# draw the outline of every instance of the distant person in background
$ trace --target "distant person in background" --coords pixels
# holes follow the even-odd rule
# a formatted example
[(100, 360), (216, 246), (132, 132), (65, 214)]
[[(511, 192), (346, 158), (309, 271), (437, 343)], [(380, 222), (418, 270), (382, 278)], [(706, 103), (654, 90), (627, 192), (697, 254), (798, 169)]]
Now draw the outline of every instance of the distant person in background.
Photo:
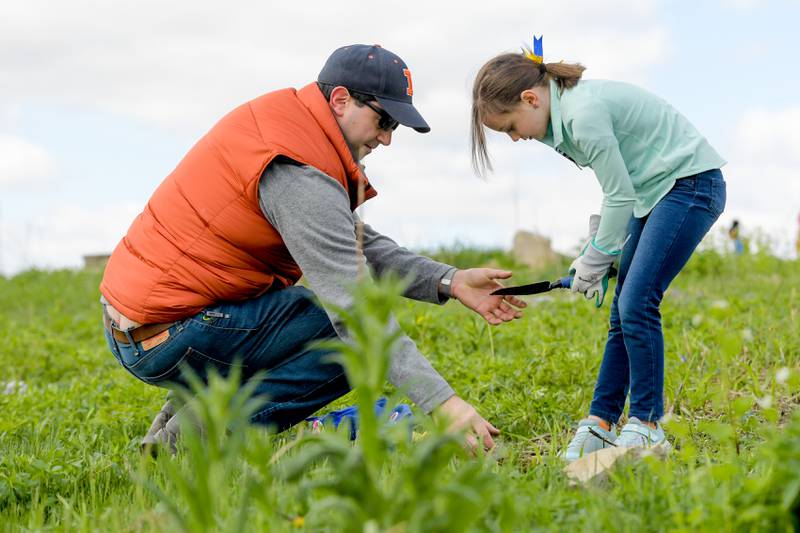
[[(581, 421), (563, 456), (569, 461), (607, 446), (642, 447), (670, 447), (659, 421), (663, 415), (664, 349), (660, 305), (665, 290), (684, 266), (698, 244), (724, 210), (727, 186), (719, 169), (725, 162), (693, 125), (665, 101), (636, 86), (614, 81), (582, 80), (583, 65), (544, 62), (540, 39), (534, 39), (533, 50), (499, 55), (483, 65), (474, 82), (472, 104), (472, 159), (478, 174), (491, 169), (483, 127), (509, 135), (512, 141), (535, 140), (550, 146), (580, 167), (591, 167), (603, 191), (601, 218), (595, 235), (571, 265), (572, 289), (602, 305), (612, 264), (620, 258), (619, 276), (611, 309), (608, 338), (588, 417)], [(565, 202), (585, 197), (591, 185), (587, 180), (566, 190)], [(615, 429), (630, 393), (629, 419), (618, 436)]]
[[(363, 228), (363, 257), (358, 251), (356, 207), (376, 195), (363, 170), (363, 158), (381, 146), (390, 146), (394, 130), (401, 124), (424, 134), (431, 129), (412, 103), (411, 73), (402, 58), (378, 46), (354, 45), (340, 48), (331, 55), (316, 80), (300, 89), (285, 89), (267, 93), (231, 111), (203, 136), (153, 194), (109, 259), (101, 286), (106, 339), (113, 355), (128, 372), (148, 384), (169, 387), (185, 383), (183, 369), (190, 368), (205, 380), (211, 366), (225, 375), (232, 365), (241, 365), (244, 379), (262, 370), (267, 373), (254, 392), (269, 399), (252, 417), (252, 422), (284, 430), (351, 390), (342, 366), (330, 360), (329, 350), (313, 347), (314, 341), (349, 336), (329, 304), (348, 309), (352, 301), (347, 287), (358, 279), (364, 260), (378, 276), (391, 272), (412, 278), (405, 297), (441, 304), (453, 297), (495, 325), (520, 317), (523, 300), (490, 295), (511, 272), (485, 268), (462, 270), (410, 252), (365, 224)], [(426, 412), (451, 420), (453, 429), (465, 429), (469, 446), (491, 447), (498, 430), (460, 397), (404, 334), (394, 345), (388, 379)], [(151, 435), (156, 443), (174, 445), (180, 418), (165, 408), (156, 418)], [(295, 285), (303, 274), (312, 290)]]
[(744, 253), (745, 247), (743, 242), (740, 236), (740, 229), (738, 220), (733, 220), (732, 224), (728, 232), (729, 236), (733, 243), (734, 248), (734, 252), (736, 255), (740, 255)]

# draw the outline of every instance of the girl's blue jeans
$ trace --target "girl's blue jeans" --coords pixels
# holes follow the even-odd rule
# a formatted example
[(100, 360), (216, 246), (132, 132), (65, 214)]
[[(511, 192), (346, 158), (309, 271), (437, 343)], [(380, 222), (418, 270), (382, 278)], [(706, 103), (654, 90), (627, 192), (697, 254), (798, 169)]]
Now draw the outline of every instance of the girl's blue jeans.
[(249, 301), (219, 304), (205, 309), (197, 315), (178, 322), (170, 328), (167, 340), (148, 350), (147, 341), (133, 344), (119, 342), (106, 329), (106, 340), (114, 356), (125, 369), (145, 383), (171, 388), (177, 385), (187, 386), (183, 371), (189, 368), (206, 383), (208, 371), (213, 367), (222, 375), (227, 375), (234, 365), (240, 366), (242, 379), (246, 380), (258, 371), (267, 371), (255, 391), (255, 395), (265, 395), (268, 400), (252, 418), (252, 422), (270, 426), (279, 431), (286, 429), (349, 391), (349, 386), (342, 366), (330, 360), (331, 351), (313, 346), (315, 341), (337, 338), (328, 317), (307, 288), (296, 286), (270, 292)]
[(662, 198), (650, 213), (642, 218), (632, 217), (629, 224), (629, 238), (622, 251), (618, 280), (611, 309), (608, 337), (590, 410), (590, 414), (616, 424), (622, 415), (628, 392), (630, 396), (629, 416), (645, 421), (657, 421), (663, 416), (664, 362), (664, 343), (659, 306), (665, 291), (684, 266), (697, 246), (724, 209), (726, 201), (726, 185), (720, 170), (715, 169), (677, 180), (670, 192)]

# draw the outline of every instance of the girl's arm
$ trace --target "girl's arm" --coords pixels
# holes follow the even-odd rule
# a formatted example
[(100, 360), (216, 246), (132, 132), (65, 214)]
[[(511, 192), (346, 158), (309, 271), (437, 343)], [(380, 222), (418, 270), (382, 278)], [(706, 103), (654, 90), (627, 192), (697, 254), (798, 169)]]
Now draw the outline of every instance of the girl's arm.
[(587, 158), (602, 188), (604, 195), (601, 212), (601, 222), (593, 244), (600, 251), (611, 255), (619, 252), (627, 236), (628, 223), (633, 212), (636, 197), (632, 182), (621, 154), (618, 142), (614, 134), (610, 118), (603, 107), (597, 106), (591, 109), (583, 108), (581, 113), (572, 121), (573, 139), (576, 145)]

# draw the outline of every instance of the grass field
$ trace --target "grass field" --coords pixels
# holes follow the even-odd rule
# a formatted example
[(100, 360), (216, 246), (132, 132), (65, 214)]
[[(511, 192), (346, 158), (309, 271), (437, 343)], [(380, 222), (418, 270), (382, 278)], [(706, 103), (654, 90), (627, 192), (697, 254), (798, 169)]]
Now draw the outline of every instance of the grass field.
[[(497, 531), (562, 530), (608, 531), (787, 530), (797, 527), (800, 504), (800, 415), (794, 415), (800, 400), (800, 264), (761, 254), (733, 257), (708, 251), (696, 254), (666, 296), (662, 309), (666, 340), (666, 395), (669, 433), (677, 449), (666, 460), (648, 459), (616, 468), (604, 483), (572, 488), (556, 455), (568, 440), (572, 426), (587, 412), (604, 342), (610, 301), (601, 310), (569, 293), (531, 297), (524, 319), (496, 328), (487, 327), (477, 316), (451, 302), (443, 308), (401, 300), (394, 309), (403, 327), (457, 391), (503, 432), (497, 453), (476, 459), (467, 457), (453, 439), (422, 418), (411, 442), (404, 430), (383, 431), (380, 422), (365, 420), (361, 439), (353, 446), (336, 434), (313, 435), (295, 430), (276, 436), (242, 425), (249, 409), (230, 382), (219, 381), (199, 399), (211, 431), (205, 440), (190, 437), (177, 457), (142, 458), (137, 446), (165, 394), (126, 375), (106, 349), (100, 324), (97, 272), (29, 272), (0, 281), (0, 437), (0, 524), (2, 530), (129, 531), (216, 530)], [(364, 316), (381, 317), (395, 300), (372, 295), (354, 319), (363, 321), (366, 337), (380, 337)], [(507, 263), (500, 254), (466, 250), (442, 252), (444, 259), (466, 266), (482, 263)], [(353, 365), (369, 365), (382, 358), (381, 347), (365, 347), (366, 353), (353, 355)], [(382, 391), (366, 378), (358, 384), (367, 402)], [(357, 401), (351, 394), (337, 405)], [(536, 280), (529, 272), (519, 282)]]

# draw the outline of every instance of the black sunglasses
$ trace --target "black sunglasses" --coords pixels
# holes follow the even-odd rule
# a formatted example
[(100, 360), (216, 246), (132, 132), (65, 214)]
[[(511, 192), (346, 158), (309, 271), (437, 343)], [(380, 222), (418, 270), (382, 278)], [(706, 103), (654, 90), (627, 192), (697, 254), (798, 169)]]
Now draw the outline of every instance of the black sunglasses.
[(379, 115), (378, 127), (386, 132), (395, 130), (398, 126), (399, 122), (393, 118), (390, 114), (383, 109), (375, 106), (368, 101), (363, 101), (363, 103), (372, 110)]

